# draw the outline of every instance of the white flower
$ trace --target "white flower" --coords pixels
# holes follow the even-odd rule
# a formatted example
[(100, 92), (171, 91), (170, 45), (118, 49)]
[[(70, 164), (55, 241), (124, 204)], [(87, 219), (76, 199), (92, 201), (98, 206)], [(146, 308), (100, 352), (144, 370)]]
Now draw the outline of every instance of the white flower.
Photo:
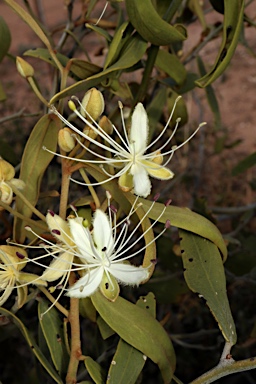
[[(167, 180), (173, 177), (174, 173), (169, 169), (166, 166), (172, 157), (175, 151), (189, 141), (196, 133), (202, 124), (201, 124), (189, 138), (180, 145), (172, 147), (166, 150), (166, 146), (169, 144), (177, 129), (180, 120), (178, 119), (174, 130), (171, 136), (158, 148), (149, 153), (149, 151), (158, 141), (163, 135), (167, 129), (177, 103), (179, 99), (178, 97), (165, 127), (155, 140), (148, 145), (148, 132), (149, 130), (147, 114), (142, 104), (138, 103), (133, 112), (131, 122), (131, 127), (128, 134), (124, 121), (121, 102), (120, 107), (124, 136), (123, 138), (114, 125), (113, 128), (120, 140), (120, 144), (103, 130), (82, 107), (81, 103), (77, 100), (83, 112), (83, 114), (78, 111), (73, 101), (69, 101), (69, 106), (74, 113), (98, 135), (107, 143), (105, 144), (101, 143), (90, 137), (81, 131), (68, 121), (52, 106), (53, 112), (70, 128), (76, 133), (95, 145), (111, 154), (112, 158), (107, 157), (92, 150), (84, 145), (78, 137), (76, 137), (77, 142), (90, 153), (98, 157), (101, 160), (81, 159), (72, 158), (57, 154), (58, 156), (86, 163), (94, 163), (100, 165), (108, 177), (105, 181), (99, 183), (85, 184), (72, 179), (74, 181), (80, 184), (87, 185), (96, 185), (101, 184), (115, 178), (119, 177), (119, 186), (125, 191), (130, 190), (134, 188), (134, 193), (139, 196), (146, 197), (150, 194), (151, 188), (151, 184), (149, 176), (162, 180)], [(119, 169), (115, 175), (109, 174), (103, 167), (104, 163)], [(167, 156), (167, 160), (162, 164), (165, 156)], [(87, 113), (88, 119), (82, 115)]]
[(124, 261), (133, 256), (124, 256), (128, 243), (124, 241), (114, 233), (107, 215), (99, 209), (97, 209), (94, 216), (93, 227), (92, 233), (82, 225), (82, 218), (71, 219), (69, 223), (71, 232), (79, 253), (81, 262), (84, 262), (84, 276), (79, 279), (68, 291), (67, 295), (71, 297), (76, 297), (80, 298), (92, 295), (99, 287), (103, 293), (109, 292), (108, 298), (115, 299), (119, 292), (115, 283), (115, 279), (120, 283), (127, 285), (138, 285), (148, 277), (149, 273), (147, 268), (134, 266)]
[[(146, 217), (146, 213), (128, 237), (127, 235), (129, 224), (129, 219), (137, 208), (134, 209), (137, 199), (132, 207), (128, 216), (121, 223), (117, 224), (115, 211), (109, 207), (108, 215), (99, 209), (96, 209), (93, 220), (93, 229), (91, 232), (82, 217), (69, 217), (67, 222), (51, 211), (46, 216), (47, 222), (51, 232), (58, 240), (57, 244), (44, 240), (45, 244), (40, 245), (48, 252), (44, 255), (31, 260), (35, 263), (41, 265), (38, 259), (48, 256), (53, 256), (53, 260), (41, 276), (42, 280), (51, 282), (60, 279), (59, 286), (65, 281), (62, 291), (67, 290), (67, 296), (81, 298), (91, 296), (98, 288), (110, 300), (115, 300), (119, 293), (119, 283), (126, 285), (138, 285), (149, 277), (149, 268), (131, 265), (128, 260), (138, 254), (154, 241), (154, 239), (148, 244), (133, 253), (129, 253), (130, 249), (154, 226), (157, 220), (153, 222), (149, 228), (137, 238), (135, 242), (131, 244), (131, 240), (141, 224)], [(66, 288), (67, 283), (67, 279), (72, 271), (78, 272), (81, 277), (73, 286)], [(151, 210), (154, 204), (154, 202), (150, 208)]]
[(25, 300), (27, 295), (27, 285), (31, 284), (42, 285), (46, 286), (48, 284), (38, 276), (31, 273), (21, 272), (27, 263), (28, 258), (26, 251), (16, 246), (13, 247), (8, 245), (0, 245), (0, 291), (4, 291), (0, 297), (0, 306), (2, 306), (11, 294), (14, 288), (17, 288), (18, 296), (18, 307), (21, 307)]

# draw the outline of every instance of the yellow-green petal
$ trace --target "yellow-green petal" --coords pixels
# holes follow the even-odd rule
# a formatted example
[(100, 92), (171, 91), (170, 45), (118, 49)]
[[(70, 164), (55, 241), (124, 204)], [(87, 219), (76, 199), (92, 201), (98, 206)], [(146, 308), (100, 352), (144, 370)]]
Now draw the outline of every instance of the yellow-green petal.
[(132, 189), (134, 185), (133, 180), (133, 176), (128, 172), (126, 172), (120, 176), (118, 182), (121, 189), (126, 192), (131, 190)]
[(163, 180), (167, 180), (172, 178), (174, 177), (174, 173), (169, 169), (160, 165), (159, 165), (154, 162), (146, 160), (143, 160), (142, 163), (146, 168), (147, 171), (149, 175), (155, 178)]

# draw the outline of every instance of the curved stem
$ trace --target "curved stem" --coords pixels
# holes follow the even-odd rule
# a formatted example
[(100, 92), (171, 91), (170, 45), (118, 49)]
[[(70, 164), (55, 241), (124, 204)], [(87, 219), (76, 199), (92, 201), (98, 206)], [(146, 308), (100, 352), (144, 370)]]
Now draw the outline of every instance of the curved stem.
[(231, 360), (225, 359), (225, 364), (223, 361), (219, 363), (216, 367), (207, 372), (198, 378), (192, 381), (190, 384), (209, 384), (218, 380), (218, 379), (228, 375), (253, 369), (256, 369), (256, 357), (253, 357), (248, 359), (237, 361)]

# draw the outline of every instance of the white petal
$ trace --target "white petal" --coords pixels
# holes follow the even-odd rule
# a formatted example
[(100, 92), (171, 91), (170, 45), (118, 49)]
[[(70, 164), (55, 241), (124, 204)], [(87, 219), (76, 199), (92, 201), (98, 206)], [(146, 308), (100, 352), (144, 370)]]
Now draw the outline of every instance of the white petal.
[(141, 267), (143, 266), (137, 267), (129, 264), (123, 263), (119, 262), (121, 263), (112, 263), (110, 268), (108, 269), (111, 274), (120, 282), (124, 284), (133, 285), (137, 285), (141, 283), (143, 281), (147, 279), (149, 274), (148, 269)]
[[(131, 124), (131, 128), (129, 137), (130, 143), (131, 152), (137, 154), (141, 153), (142, 154), (144, 153), (147, 145), (148, 135), (148, 118), (145, 110), (142, 104), (138, 103), (136, 106), (132, 115)], [(133, 150), (134, 147), (134, 152)]]
[(131, 167), (131, 174), (133, 175), (134, 187), (134, 193), (139, 196), (145, 197), (145, 198), (150, 194), (151, 188), (151, 183), (147, 172), (145, 168), (138, 164), (136, 164)]
[(92, 263), (96, 261), (93, 257), (93, 243), (90, 232), (88, 228), (84, 227), (82, 223), (83, 219), (79, 217), (72, 219), (69, 220), (70, 229), (72, 236), (81, 256), (81, 261), (86, 262)]
[(103, 267), (99, 267), (88, 271), (85, 276), (84, 276), (77, 281), (72, 287), (67, 290), (69, 291), (65, 294), (70, 297), (81, 298), (87, 297), (91, 295), (96, 291), (100, 284), (103, 277), (103, 273), (104, 271)]
[(99, 252), (101, 252), (101, 250), (105, 248), (106, 253), (112, 252), (114, 244), (114, 241), (112, 233), (112, 228), (110, 224), (109, 217), (103, 212), (99, 209), (98, 208), (95, 212), (93, 224), (93, 238)]
[(60, 278), (65, 274), (72, 268), (72, 264), (74, 255), (67, 252), (63, 252), (60, 256), (52, 261), (41, 276), (42, 280), (50, 282), (57, 280)]
[(70, 237), (70, 231), (68, 223), (59, 216), (57, 214), (53, 214), (49, 211), (46, 216), (46, 221), (48, 226), (51, 231), (56, 231), (56, 230), (60, 232), (60, 234), (54, 233), (53, 234), (57, 240), (58, 240), (65, 244), (72, 245), (73, 243), (71, 238)]

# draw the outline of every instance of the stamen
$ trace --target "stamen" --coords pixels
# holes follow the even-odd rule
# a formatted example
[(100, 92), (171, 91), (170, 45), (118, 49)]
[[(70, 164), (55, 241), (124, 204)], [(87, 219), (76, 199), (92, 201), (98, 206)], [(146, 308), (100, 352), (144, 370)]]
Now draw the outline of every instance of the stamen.
[(61, 233), (58, 229), (54, 229), (50, 231), (52, 232), (52, 233), (56, 235), (59, 235), (60, 237)]
[(26, 257), (22, 254), (20, 252), (16, 252), (16, 256), (20, 259), (25, 259)]

